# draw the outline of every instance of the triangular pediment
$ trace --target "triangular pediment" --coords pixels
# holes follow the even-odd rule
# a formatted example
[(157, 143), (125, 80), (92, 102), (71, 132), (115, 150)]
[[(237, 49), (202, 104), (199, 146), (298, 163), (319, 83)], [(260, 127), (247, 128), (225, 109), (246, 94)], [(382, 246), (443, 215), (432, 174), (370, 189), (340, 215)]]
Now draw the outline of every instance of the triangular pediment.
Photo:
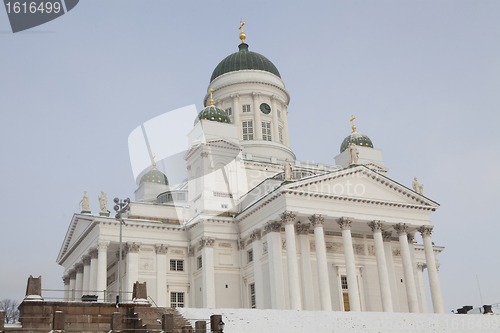
[(68, 250), (72, 248), (73, 246), (81, 237), (88, 229), (91, 225), (93, 221), (92, 216), (80, 215), (74, 215), (71, 222), (67, 232), (58, 256), (57, 261), (58, 263), (64, 257)]
[(297, 181), (286, 186), (288, 189), (324, 195), (361, 199), (368, 201), (395, 203), (425, 206), (438, 207), (439, 204), (388, 178), (364, 166), (356, 166), (345, 169)]
[(203, 146), (209, 147), (227, 149), (238, 151), (238, 152), (242, 150), (241, 146), (223, 138), (219, 138), (221, 139), (214, 139), (208, 140), (194, 144), (190, 147), (184, 156), (184, 159), (188, 159), (190, 155), (198, 149), (202, 149)]

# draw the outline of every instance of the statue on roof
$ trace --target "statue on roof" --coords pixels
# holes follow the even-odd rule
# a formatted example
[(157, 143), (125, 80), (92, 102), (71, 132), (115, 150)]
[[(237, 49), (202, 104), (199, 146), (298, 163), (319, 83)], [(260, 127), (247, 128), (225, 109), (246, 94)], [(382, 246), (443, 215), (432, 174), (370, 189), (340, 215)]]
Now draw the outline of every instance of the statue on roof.
[(414, 177), (414, 179), (412, 183), (412, 188), (413, 186), (414, 191), (422, 195), (423, 195), (423, 189), (424, 185), (423, 184), (419, 184), (417, 180), (417, 177)]
[(103, 191), (101, 191), (101, 196), (98, 196), (99, 204), (100, 205), (101, 213), (108, 213), (107, 208), (107, 200), (108, 202), (107, 194)]
[(84, 195), (82, 199), (79, 203), (79, 208), (81, 205), (82, 211), (82, 213), (90, 213), (89, 196), (90, 195), (86, 192), (88, 191), (84, 191)]
[(293, 171), (291, 163), (290, 164), (288, 157), (285, 161), (284, 166), (283, 164), (285, 179), (287, 181), (292, 181), (293, 179)]
[(358, 163), (359, 153), (358, 149), (357, 149), (355, 144), (351, 142), (349, 146), (349, 154), (350, 158), (349, 161), (349, 165), (356, 164)]

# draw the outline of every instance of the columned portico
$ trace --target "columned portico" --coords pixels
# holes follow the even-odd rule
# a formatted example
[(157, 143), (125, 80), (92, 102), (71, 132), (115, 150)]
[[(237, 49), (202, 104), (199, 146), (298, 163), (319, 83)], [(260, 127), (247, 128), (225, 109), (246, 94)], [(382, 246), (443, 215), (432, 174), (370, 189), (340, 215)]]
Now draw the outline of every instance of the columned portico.
[(200, 240), (200, 246), (202, 249), (202, 278), (203, 282), (202, 286), (203, 296), (203, 308), (216, 308), (215, 295), (215, 290), (214, 251), (213, 246), (214, 248), (215, 238), (204, 238)]
[(271, 299), (272, 309), (285, 309), (285, 302), (284, 283), (282, 261), (282, 247), (280, 234), (281, 228), (281, 221), (270, 221), (265, 225), (264, 229), (267, 234), (270, 281)]
[(315, 242), (316, 254), (318, 273), (319, 286), (321, 305), (321, 310), (331, 311), (332, 307), (329, 278), (328, 273), (328, 267), (326, 253), (326, 245), (325, 243), (323, 226), (324, 222), (324, 218), (319, 214), (313, 214), (309, 219), (314, 228)]
[(351, 219), (344, 217), (337, 220), (337, 221), (342, 231), (342, 236), (344, 253), (346, 270), (347, 279), (349, 292), (349, 302), (351, 311), (361, 311), (361, 305), (359, 295), (359, 291), (356, 273), (355, 261), (354, 256), (353, 245), (351, 235)]
[(70, 287), (70, 280), (69, 275), (64, 275), (62, 279), (63, 279), (64, 288), (64, 292), (63, 301), (69, 301)]
[(425, 255), (427, 266), (431, 295), (433, 307), (435, 313), (445, 313), (444, 304), (439, 277), (437, 269), (436, 264), (431, 236), (433, 228), (433, 226), (422, 226), (417, 230), (421, 233), (423, 240)]
[(110, 241), (98, 241), (97, 250), (98, 250), (97, 267), (97, 279), (96, 286), (98, 298), (99, 301), (103, 302), (105, 298), (105, 294), (104, 290), (106, 289), (107, 275), (107, 249)]
[(75, 295), (76, 277), (76, 271), (73, 269), (72, 269), (68, 272), (69, 280), (70, 278), (69, 285), (69, 301), (74, 301), (75, 299)]
[(413, 273), (412, 264), (407, 235), (408, 231), (408, 225), (403, 223), (398, 223), (394, 227), (399, 237), (400, 250), (403, 266), (404, 279), (407, 296), (408, 305), (410, 313), (419, 313), (419, 307), (417, 295), (416, 290), (416, 286)]
[(382, 235), (382, 229), (383, 225), (381, 221), (373, 221), (368, 223), (373, 233), (375, 251), (379, 281), (381, 293), (382, 308), (384, 312), (393, 312), (393, 307), (388, 273), (386, 259), (384, 251), (384, 247)]
[(399, 303), (395, 273), (394, 266), (392, 249), (391, 245), (392, 231), (383, 231), (382, 234), (384, 250), (389, 278), (393, 308), (394, 311), (397, 312), (399, 311)]
[(162, 244), (156, 244), (155, 249), (156, 249), (157, 271), (156, 281), (157, 283), (156, 287), (157, 293), (156, 302), (159, 307), (166, 307), (167, 305), (167, 254), (168, 248)]
[(90, 260), (90, 273), (89, 288), (91, 292), (92, 295), (96, 295), (97, 285), (97, 276), (98, 256), (98, 252), (97, 248), (93, 248), (89, 250)]
[(264, 309), (264, 291), (262, 270), (261, 261), (262, 254), (261, 229), (255, 229), (250, 235), (250, 239), (252, 243), (253, 259), (254, 275), (256, 306), (257, 309)]
[(134, 242), (130, 243), (127, 243), (125, 248), (126, 254), (126, 281), (124, 289), (125, 292), (124, 297), (125, 300), (131, 300), (133, 288), (133, 284), (138, 281), (138, 275), (139, 256), (140, 244)]
[(75, 300), (79, 301), (80, 300), (81, 300), (83, 285), (83, 263), (77, 263), (75, 266), (76, 273), (76, 277), (75, 296)]
[(309, 234), (310, 224), (298, 222), (296, 225), (296, 229), (298, 236), (300, 251), (300, 257), (302, 278), (303, 304), (305, 310), (315, 310), (315, 305), (312, 272), (310, 252)]
[(85, 255), (84, 257), (83, 255), (83, 288), (82, 295), (87, 295), (91, 293), (89, 293), (90, 279), (90, 265), (91, 259), (89, 255)]
[(294, 226), (295, 214), (286, 210), (281, 216), (282, 223), (285, 224), (285, 232), (288, 273), (289, 292), (290, 302), (290, 309), (295, 310), (302, 310), (302, 300), (301, 300), (298, 265), (295, 235), (295, 228)]

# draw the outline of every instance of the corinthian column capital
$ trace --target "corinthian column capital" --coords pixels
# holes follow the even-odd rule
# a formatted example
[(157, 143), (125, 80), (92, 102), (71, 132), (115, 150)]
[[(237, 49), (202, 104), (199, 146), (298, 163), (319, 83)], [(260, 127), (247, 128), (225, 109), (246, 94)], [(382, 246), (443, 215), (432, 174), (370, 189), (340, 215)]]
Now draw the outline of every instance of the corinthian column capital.
[(408, 230), (408, 225), (404, 223), (399, 223), (395, 225), (394, 224), (394, 229), (395, 229), (399, 237), (401, 235), (407, 234)]
[(296, 225), (296, 230), (298, 235), (308, 235), (308, 234), (310, 227), (310, 223), (304, 223), (298, 222)]
[(258, 241), (256, 240), (261, 240), (261, 231), (260, 229), (256, 229), (250, 234), (250, 238), (251, 242)]
[(372, 232), (378, 232), (383, 230), (383, 225), (382, 221), (378, 220), (375, 220), (367, 223), (370, 228), (371, 228)]
[(338, 223), (342, 231), (343, 230), (349, 230), (351, 229), (351, 225), (352, 223), (351, 219), (350, 219), (346, 217), (342, 217), (339, 219), (337, 219), (337, 223)]
[(421, 234), (423, 238), (425, 236), (430, 236), (432, 233), (434, 226), (428, 225), (424, 226), (422, 226), (417, 229)]
[(280, 232), (281, 230), (281, 225), (282, 225), (281, 221), (269, 221), (264, 227), (265, 232), (267, 233), (272, 232)]
[(324, 216), (323, 218), (321, 214), (314, 214), (308, 218), (310, 219), (309, 220), (313, 226), (314, 227), (319, 226), (323, 226), (324, 222)]
[(390, 242), (392, 237), (392, 232), (390, 231), (383, 231), (382, 233), (383, 241), (386, 242)]
[(206, 238), (200, 239), (200, 241), (199, 243), (201, 248), (208, 247), (212, 248), (213, 247), (215, 242), (215, 238), (212, 238), (208, 237)]
[(290, 211), (284, 211), (281, 215), (281, 219), (282, 223), (286, 225), (289, 224), (293, 224), (295, 219), (295, 216), (297, 216)]

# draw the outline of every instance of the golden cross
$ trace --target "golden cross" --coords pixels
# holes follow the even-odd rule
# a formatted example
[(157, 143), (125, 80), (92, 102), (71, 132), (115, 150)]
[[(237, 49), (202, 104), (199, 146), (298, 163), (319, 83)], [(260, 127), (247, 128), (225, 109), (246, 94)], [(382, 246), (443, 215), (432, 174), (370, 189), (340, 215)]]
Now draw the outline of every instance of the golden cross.
[(245, 22), (241, 21), (240, 22), (240, 27), (237, 29), (240, 29), (243, 34), (243, 27), (245, 24)]
[(156, 170), (156, 164), (155, 159), (156, 155), (154, 152), (153, 157), (153, 170)]
[(210, 106), (214, 106), (214, 101), (212, 96), (213, 90), (214, 89), (210, 88), (210, 93), (209, 91), (210, 97), (210, 101), (209, 99), (210, 105)]
[(354, 119), (356, 119), (352, 114), (352, 119), (350, 120), (352, 123), (352, 128), (353, 132), (352, 133), (358, 132), (356, 130), (356, 126), (354, 124)]

